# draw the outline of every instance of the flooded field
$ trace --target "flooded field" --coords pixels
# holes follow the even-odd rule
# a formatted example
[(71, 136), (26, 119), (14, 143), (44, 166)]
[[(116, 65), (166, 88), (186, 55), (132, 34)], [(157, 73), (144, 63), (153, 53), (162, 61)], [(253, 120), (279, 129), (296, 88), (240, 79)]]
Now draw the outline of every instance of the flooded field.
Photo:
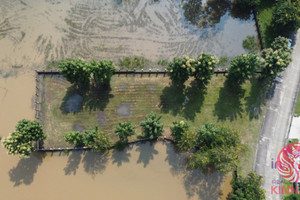
[[(241, 15), (229, 0), (183, 1), (177, 0), (43, 0), (0, 0), (0, 137), (5, 137), (13, 130), (16, 123), (23, 118), (34, 119), (33, 103), (35, 91), (34, 70), (39, 69), (50, 69), (57, 60), (70, 57), (88, 59), (111, 59), (117, 64), (119, 59), (126, 56), (142, 56), (154, 62), (163, 59), (170, 60), (177, 56), (187, 55), (195, 56), (202, 52), (231, 57), (243, 53), (242, 42), (248, 35), (256, 35), (254, 22), (249, 14)], [(1, 145), (0, 150), (0, 191), (2, 199), (45, 199), (82, 199), (86, 197), (106, 199), (171, 199), (202, 199), (207, 200), (220, 198), (225, 199), (226, 193), (230, 192), (230, 178), (225, 178), (216, 173), (204, 176), (199, 170), (191, 171), (184, 170), (184, 162), (185, 156), (175, 152), (171, 144), (159, 143), (139, 145), (130, 147), (123, 152), (110, 152), (107, 157), (92, 152), (73, 152), (66, 154), (44, 154), (34, 153), (28, 160), (20, 160), (15, 156), (8, 156)]]
[(187, 55), (195, 56), (204, 51), (219, 56), (233, 56), (243, 53), (242, 42), (248, 35), (256, 35), (254, 23), (250, 15), (242, 16), (229, 0), (190, 1), (170, 0), (70, 0), (63, 1), (59, 0), (0, 0), (0, 47), (0, 56), (1, 70), (5, 72), (13, 68), (23, 68), (19, 70), (44, 69), (48, 62), (54, 61), (69, 57), (89, 59), (93, 58), (97, 59), (102, 58), (111, 59), (116, 62), (124, 56), (142, 56), (153, 61), (164, 59), (170, 60), (177, 56)]

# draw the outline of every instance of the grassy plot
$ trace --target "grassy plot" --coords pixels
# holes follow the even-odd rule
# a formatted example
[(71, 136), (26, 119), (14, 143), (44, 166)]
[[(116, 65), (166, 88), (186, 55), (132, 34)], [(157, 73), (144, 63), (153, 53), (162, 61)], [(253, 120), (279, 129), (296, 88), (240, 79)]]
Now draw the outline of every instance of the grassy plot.
[[(168, 76), (158, 75), (145, 76), (137, 75), (113, 75), (110, 88), (99, 88), (77, 89), (70, 85), (65, 79), (60, 76), (45, 76), (44, 81), (43, 118), (45, 130), (48, 136), (44, 143), (44, 147), (63, 147), (68, 146), (63, 139), (62, 135), (67, 131), (76, 130), (82, 130), (98, 126), (102, 129), (110, 133), (111, 138), (115, 143), (118, 139), (114, 133), (114, 129), (119, 121), (131, 120), (136, 127), (137, 133), (141, 134), (141, 129), (139, 125), (146, 115), (152, 111), (156, 112), (162, 116), (162, 120), (165, 126), (165, 135), (169, 135), (172, 122), (177, 119), (186, 119), (191, 126), (191, 131), (207, 122), (226, 126), (235, 129), (240, 130), (243, 143), (249, 147), (242, 161), (243, 170), (247, 172), (252, 169), (253, 160), (255, 155), (255, 150), (261, 125), (265, 93), (263, 83), (255, 82), (251, 83), (247, 82), (240, 88), (234, 91), (225, 84), (225, 77), (221, 75), (213, 77), (209, 85), (205, 88), (200, 88), (196, 86), (192, 80), (187, 81), (186, 88), (180, 88), (170, 85), (170, 80)], [(131, 136), (130, 141), (135, 140), (138, 136)]]
[(275, 5), (276, 1), (272, 0), (264, 0), (266, 1), (261, 1), (261, 4), (259, 5), (257, 9), (258, 15), (258, 19), (262, 34), (263, 40), (263, 42), (266, 48), (269, 47), (270, 47), (270, 45), (276, 36), (276, 33), (272, 30), (271, 26), (273, 14), (273, 12)]

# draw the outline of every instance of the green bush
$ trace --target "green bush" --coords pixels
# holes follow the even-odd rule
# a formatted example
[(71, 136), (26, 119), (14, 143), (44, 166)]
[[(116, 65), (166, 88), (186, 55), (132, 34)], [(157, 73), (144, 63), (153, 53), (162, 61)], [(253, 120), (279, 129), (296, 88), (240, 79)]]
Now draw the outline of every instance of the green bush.
[(274, 50), (270, 48), (266, 49), (264, 49), (262, 53), (262, 56), (264, 60), (264, 65), (262, 71), (262, 76), (266, 78), (273, 78), (277, 76), (277, 74), (285, 70), (285, 69), (292, 60), (291, 55), (292, 54), (288, 51)]
[(98, 62), (97, 62), (94, 60), (92, 60), (89, 64), (88, 66), (91, 73), (91, 75), (96, 85), (109, 85), (112, 76), (115, 71), (115, 68), (111, 61), (105, 60), (101, 60)]
[(279, 0), (276, 4), (274, 12), (273, 21), (273, 25), (276, 32), (280, 34), (285, 36), (286, 35), (291, 31), (295, 31), (299, 26), (299, 21), (300, 13), (296, 11), (298, 10), (296, 9), (300, 7), (299, 5), (299, 1), (295, 1), (294, 4), (292, 1), (288, 0)]
[(128, 141), (128, 137), (134, 135), (135, 133), (135, 127), (133, 126), (131, 121), (126, 121), (128, 122), (119, 122), (118, 126), (116, 126), (115, 131), (116, 135), (120, 138), (120, 142), (123, 143), (127, 143)]
[(173, 83), (178, 84), (183, 84), (187, 79), (188, 81), (189, 75), (188, 67), (185, 63), (185, 59), (181, 58), (174, 58), (173, 62), (169, 63), (168, 68), (168, 74), (173, 82)]
[(89, 68), (84, 61), (77, 59), (67, 59), (62, 61), (61, 61), (58, 66), (60, 72), (70, 83), (78, 85), (85, 85), (89, 84), (90, 76), (90, 72)]
[(243, 48), (247, 50), (251, 53), (254, 53), (259, 51), (259, 44), (257, 39), (256, 36), (246, 36), (248, 37), (244, 40), (243, 41)]
[(160, 115), (159, 117), (153, 112), (152, 112), (144, 118), (146, 119), (140, 123), (140, 127), (141, 126), (143, 130), (142, 135), (147, 138), (153, 139), (157, 138), (157, 137), (162, 135), (163, 131), (163, 123), (160, 121), (161, 117)]
[(175, 143), (178, 143), (181, 139), (181, 137), (184, 132), (189, 130), (189, 125), (183, 120), (179, 120), (181, 121), (174, 121), (173, 123), (173, 127), (170, 128), (173, 138)]
[(177, 144), (177, 145), (180, 150), (187, 151), (192, 149), (196, 147), (197, 143), (197, 141), (198, 137), (196, 133), (189, 130), (185, 130), (182, 134), (180, 139)]
[(140, 57), (136, 56), (132, 58), (130, 57), (124, 57), (123, 59), (119, 59), (119, 63), (120, 69), (128, 69), (132, 70), (141, 69), (145, 68), (150, 62), (149, 60), (143, 57)]
[(235, 170), (238, 163), (238, 154), (242, 146), (239, 137), (239, 133), (230, 129), (222, 127), (219, 127), (213, 124), (206, 124), (197, 130), (198, 138), (198, 142), (199, 150), (195, 153), (189, 156), (187, 166), (190, 168), (197, 168), (199, 167), (204, 169), (212, 165), (219, 171), (226, 173)]
[(34, 151), (35, 150), (34, 145), (35, 141), (43, 141), (46, 137), (45, 133), (43, 131), (43, 127), (37, 121), (33, 121), (24, 119), (19, 121), (16, 127), (16, 130), (9, 135), (8, 137), (3, 139), (3, 145), (7, 150), (8, 148), (8, 154), (11, 155), (19, 154), (20, 158), (25, 158), (29, 157), (30, 153)]
[(244, 54), (236, 57), (231, 61), (230, 66), (228, 73), (227, 79), (231, 85), (238, 85), (242, 84), (247, 80), (254, 76), (257, 70), (257, 69), (261, 67), (262, 63), (259, 56), (255, 54), (249, 53), (251, 54)]
[(271, 44), (271, 48), (275, 51), (276, 50), (285, 51), (289, 51), (288, 46), (289, 42), (287, 38), (280, 36), (278, 38), (277, 36)]
[(294, 194), (291, 194), (287, 196), (284, 197), (284, 200), (300, 200), (300, 195), (298, 194), (292, 193)]
[(261, 187), (263, 180), (262, 176), (260, 176), (254, 173), (250, 173), (246, 176), (248, 177), (244, 177), (238, 176), (240, 177), (234, 177), (232, 181), (232, 185), (233, 191), (228, 197), (229, 200), (246, 200), (244, 199), (251, 200), (264, 200), (265, 198), (265, 192)]
[(184, 57), (186, 66), (188, 66), (189, 72), (190, 70), (190, 75), (192, 75), (194, 77), (198, 84), (200, 84), (205, 85), (209, 83), (209, 81), (214, 73), (214, 69), (216, 68), (218, 61), (215, 56), (208, 54), (203, 53), (195, 60), (196, 59), (192, 59), (186, 56)]
[(74, 131), (66, 133), (63, 137), (64, 137), (65, 141), (72, 145), (76, 147), (81, 147), (85, 145), (84, 140), (85, 142), (85, 137), (84, 133), (77, 131)]
[(111, 141), (110, 143), (109, 135), (105, 132), (99, 129), (98, 128), (98, 127), (93, 128), (95, 129), (90, 129), (84, 132), (84, 143), (86, 147), (90, 148), (95, 151), (104, 151), (108, 150), (111, 146)]

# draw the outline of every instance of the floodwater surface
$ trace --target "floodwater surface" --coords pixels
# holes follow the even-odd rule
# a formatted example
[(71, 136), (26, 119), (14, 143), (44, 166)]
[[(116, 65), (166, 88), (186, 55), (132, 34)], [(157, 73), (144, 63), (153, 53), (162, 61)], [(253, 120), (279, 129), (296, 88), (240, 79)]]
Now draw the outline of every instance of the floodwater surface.
[(219, 56), (227, 56), (231, 57), (245, 52), (242, 47), (242, 41), (249, 35), (256, 35), (255, 25), (251, 15), (244, 16), (232, 5), (231, 0), (208, 0), (204, 1), (180, 0), (84, 0), (0, 0), (0, 58), (1, 68), (8, 70), (14, 67), (25, 69), (43, 69), (47, 63), (69, 57), (89, 59), (110, 59), (117, 63), (119, 59), (125, 56), (142, 56), (153, 61), (161, 59), (171, 60), (175, 57), (186, 55), (196, 56), (203, 52), (207, 52)]

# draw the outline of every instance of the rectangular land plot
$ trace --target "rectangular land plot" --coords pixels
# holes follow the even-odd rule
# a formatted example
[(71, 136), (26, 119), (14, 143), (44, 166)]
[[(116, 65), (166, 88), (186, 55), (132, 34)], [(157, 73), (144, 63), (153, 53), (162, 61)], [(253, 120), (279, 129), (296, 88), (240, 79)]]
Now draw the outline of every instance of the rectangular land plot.
[(185, 89), (172, 86), (169, 77), (162, 74), (140, 75), (131, 75), (113, 75), (110, 88), (102, 88), (76, 89), (60, 75), (39, 75), (43, 77), (41, 82), (42, 88), (42, 120), (47, 137), (44, 143), (44, 148), (52, 148), (65, 147), (70, 146), (63, 140), (63, 134), (69, 131), (75, 130), (79, 131), (97, 126), (109, 133), (113, 142), (116, 142), (118, 139), (114, 132), (115, 127), (119, 121), (124, 121), (131, 120), (136, 127), (137, 135), (130, 138), (130, 141), (134, 141), (141, 133), (141, 129), (139, 125), (146, 115), (153, 111), (162, 116), (162, 120), (164, 124), (165, 135), (169, 135), (173, 120), (182, 119), (187, 120), (193, 130), (205, 123), (214, 123), (232, 128), (240, 131), (243, 141), (248, 147), (245, 158), (245, 167), (251, 169), (255, 153), (252, 149), (256, 146), (262, 120), (262, 114), (264, 110), (264, 87), (257, 82), (250, 83), (249, 81), (242, 85), (240, 90), (233, 91), (228, 87), (224, 85), (226, 77), (222, 75), (214, 75), (206, 89), (202, 89), (194, 85), (192, 80), (187, 81)]

